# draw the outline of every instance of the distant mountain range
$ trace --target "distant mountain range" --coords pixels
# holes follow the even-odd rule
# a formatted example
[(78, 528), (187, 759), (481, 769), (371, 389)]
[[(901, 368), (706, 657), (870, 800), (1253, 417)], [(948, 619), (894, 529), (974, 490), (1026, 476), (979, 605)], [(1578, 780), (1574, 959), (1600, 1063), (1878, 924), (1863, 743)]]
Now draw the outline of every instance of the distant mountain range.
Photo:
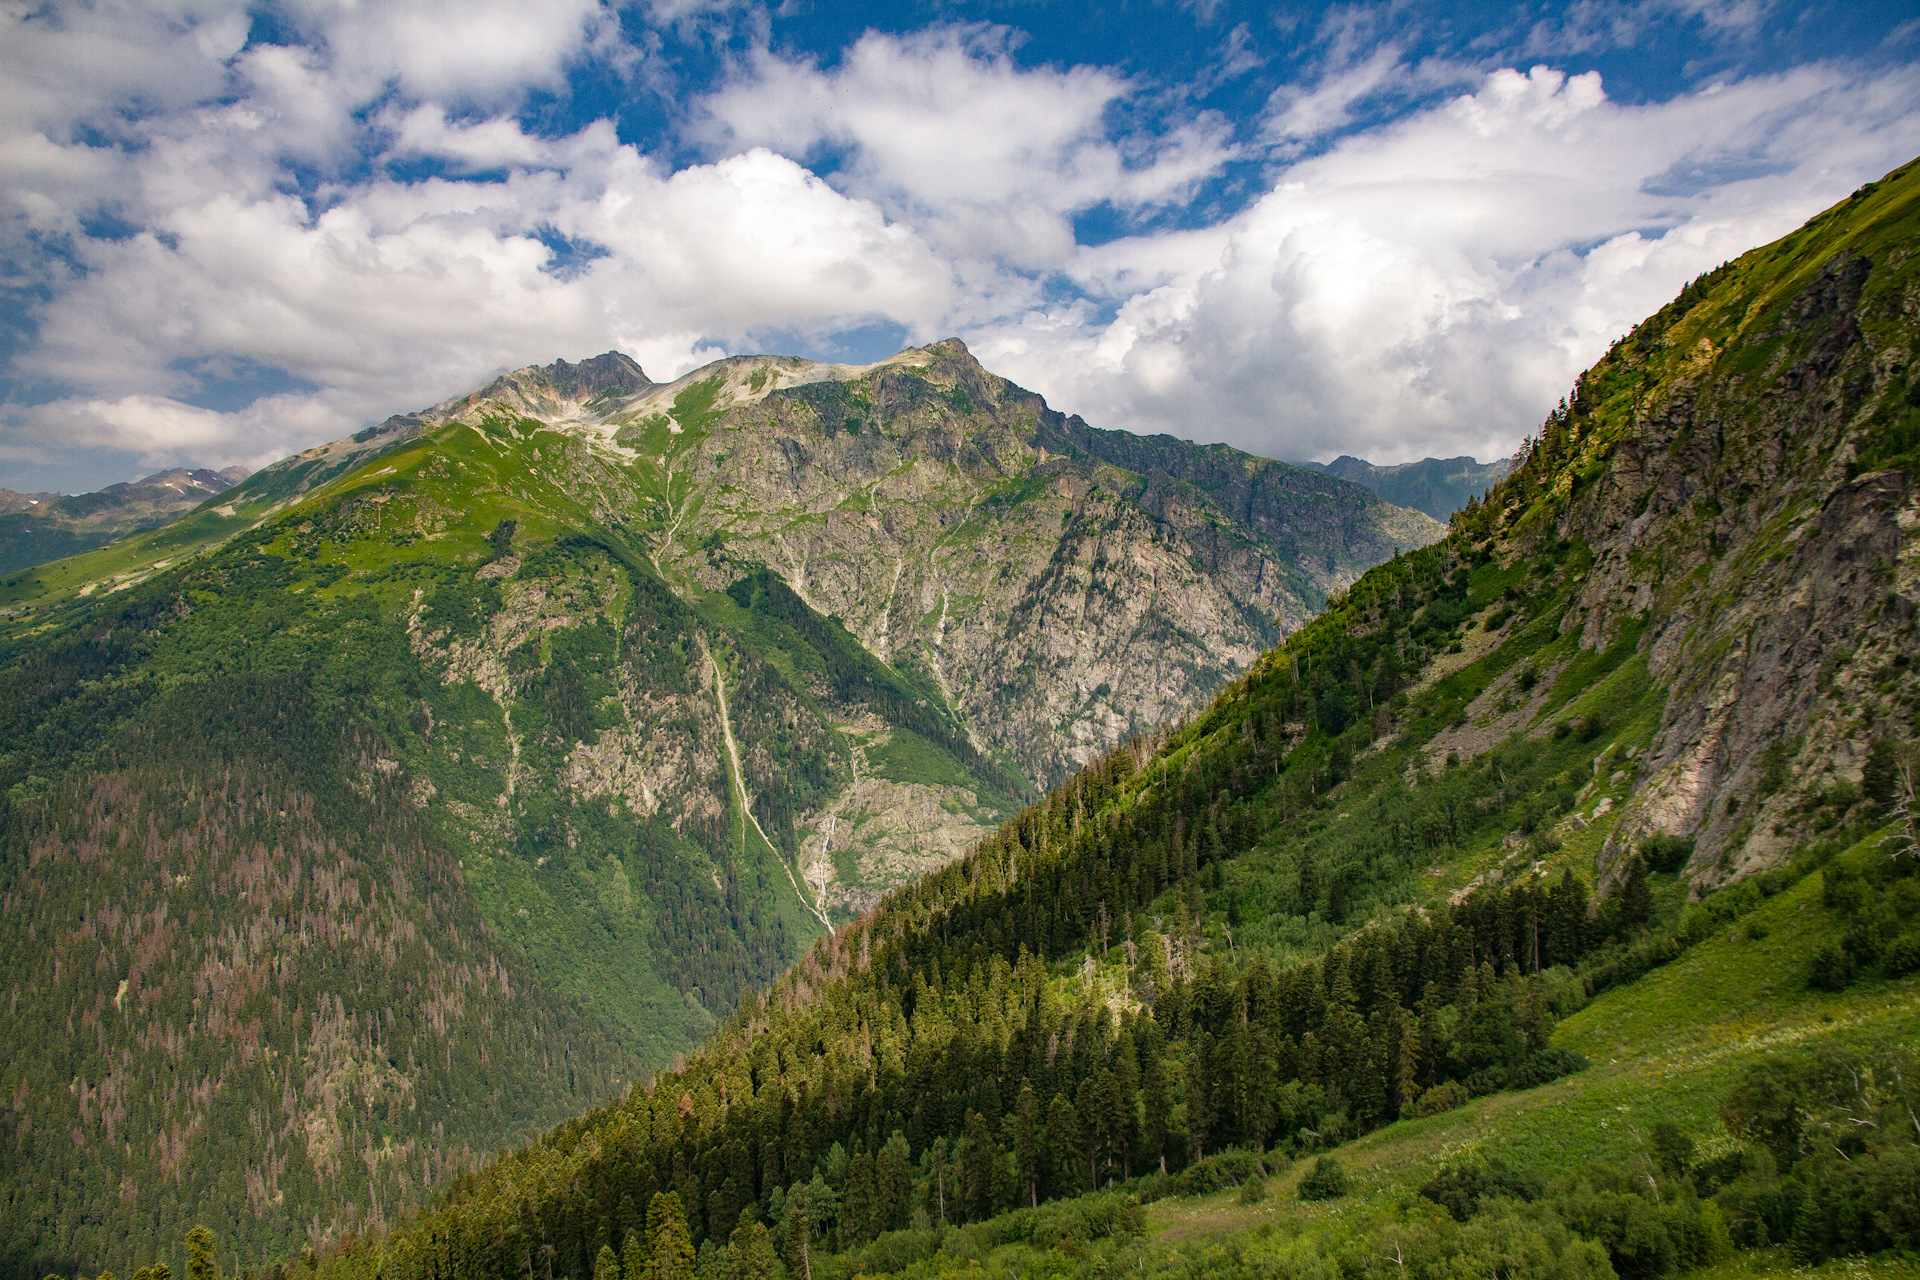
[(1370, 488), (1391, 503), (1422, 511), (1439, 521), (1446, 521), (1472, 498), (1482, 495), (1511, 469), (1511, 459), (1482, 463), (1467, 455), (1448, 459), (1429, 458), (1390, 466), (1380, 466), (1345, 454), (1330, 463), (1306, 463), (1300, 464)]
[(18, 493), (0, 487), (0, 574), (6, 574), (105, 545), (129, 533), (162, 525), (251, 475), (246, 467), (234, 466), (220, 470), (175, 468), (157, 472), (137, 481), (113, 484), (99, 491), (68, 496), (54, 493)]

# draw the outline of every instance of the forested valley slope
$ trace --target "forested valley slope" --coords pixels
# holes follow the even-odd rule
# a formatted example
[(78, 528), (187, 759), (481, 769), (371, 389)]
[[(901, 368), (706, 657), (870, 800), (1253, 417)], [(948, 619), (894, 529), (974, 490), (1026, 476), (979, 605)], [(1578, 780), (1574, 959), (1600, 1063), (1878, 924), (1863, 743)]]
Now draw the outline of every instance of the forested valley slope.
[(1176, 728), (1114, 748), (996, 829), (962, 860), (891, 894), (738, 1009), (687, 1062), (444, 1188), (431, 1210), (393, 1232), (338, 1242), (308, 1263), (324, 1278), (1031, 1276), (1753, 1275), (1862, 1254), (1848, 1274), (1896, 1271), (1898, 1251), (1919, 1249), (1920, 895), (1913, 811), (1920, 369), (1920, 162), (1694, 283), (1590, 368), (1488, 496), (1456, 515), (1447, 539), (1374, 568)]
[(836, 924), (968, 848), (1046, 786), (1206, 697), (1371, 565), (1443, 535), (1438, 523), (1344, 482), (1227, 449), (1094, 430), (986, 371), (951, 340), (861, 368), (774, 357), (731, 358), (661, 386), (619, 354), (531, 369), (267, 467), (166, 526), (0, 578), (0, 943), (9, 985), (0, 1012), (0, 1091), (10, 1108), (0, 1192), (0, 1271), (34, 1278), (95, 1263), (127, 1273), (198, 1221), (234, 1256), (283, 1257), (392, 1224), (462, 1171), (666, 1067)]

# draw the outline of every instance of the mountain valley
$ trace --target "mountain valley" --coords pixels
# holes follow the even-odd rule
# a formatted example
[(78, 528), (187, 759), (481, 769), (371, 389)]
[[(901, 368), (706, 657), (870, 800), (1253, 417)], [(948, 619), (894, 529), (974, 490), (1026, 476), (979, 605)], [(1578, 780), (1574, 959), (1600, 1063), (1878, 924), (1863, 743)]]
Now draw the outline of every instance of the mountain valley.
[(0, 489), (0, 574), (11, 573), (97, 547), (136, 531), (159, 526), (226, 490), (250, 474), (246, 468), (237, 466), (215, 471), (204, 468), (171, 468), (132, 482), (114, 484), (96, 492), (74, 495), (23, 493)]
[(9, 1195), (34, 1211), (11, 1220), (5, 1255), (30, 1271), (61, 1251), (138, 1257), (137, 1240), (197, 1215), (234, 1246), (269, 1254), (381, 1227), (484, 1157), (672, 1062), (827, 930), (967, 850), (1042, 789), (1213, 692), (1370, 566), (1442, 536), (1442, 526), (1352, 484), (1224, 449), (1094, 430), (984, 370), (954, 341), (858, 369), (771, 357), (732, 358), (660, 387), (619, 354), (536, 368), (264, 468), (170, 524), (0, 579), (7, 870), (0, 924), (16, 984), (0, 1026), (10, 1047), (41, 1041), (45, 1052), (15, 1056), (3, 1082), (16, 1112)]
[(419, 1219), (385, 1235), (340, 1241), (314, 1265), (326, 1277), (474, 1275), (950, 1276), (1539, 1275), (1903, 1275), (1920, 1236), (1914, 1191), (1920, 1163), (1920, 880), (1916, 880), (1915, 621), (1920, 518), (1908, 478), (1920, 457), (1920, 396), (1913, 393), (1920, 161), (1776, 241), (1700, 278), (1591, 367), (1497, 485), (1455, 515), (1448, 538), (1373, 568), (1181, 723), (1112, 750), (1000, 826), (961, 860), (885, 897), (729, 1017), (690, 1059), (461, 1180)]

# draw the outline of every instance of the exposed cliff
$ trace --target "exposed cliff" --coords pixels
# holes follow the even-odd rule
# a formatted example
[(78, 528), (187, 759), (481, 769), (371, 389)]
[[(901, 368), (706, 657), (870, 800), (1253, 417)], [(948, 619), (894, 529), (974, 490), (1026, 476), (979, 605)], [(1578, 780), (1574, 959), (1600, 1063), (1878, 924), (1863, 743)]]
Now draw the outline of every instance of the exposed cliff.
[(1468, 527), (1527, 548), (1569, 537), (1591, 547), (1592, 563), (1561, 624), (1587, 647), (1603, 647), (1630, 626), (1646, 626), (1642, 645), (1654, 680), (1668, 693), (1658, 728), (1601, 861), (1610, 872), (1648, 834), (1695, 838), (1690, 873), (1703, 887), (1779, 863), (1819, 825), (1839, 821), (1853, 803), (1873, 738), (1911, 738), (1915, 714), (1915, 602), (1920, 599), (1920, 500), (1910, 479), (1920, 432), (1920, 382), (1910, 370), (1920, 318), (1920, 180), (1910, 164), (1785, 238), (1703, 277), (1589, 370), (1521, 473), (1497, 487)]

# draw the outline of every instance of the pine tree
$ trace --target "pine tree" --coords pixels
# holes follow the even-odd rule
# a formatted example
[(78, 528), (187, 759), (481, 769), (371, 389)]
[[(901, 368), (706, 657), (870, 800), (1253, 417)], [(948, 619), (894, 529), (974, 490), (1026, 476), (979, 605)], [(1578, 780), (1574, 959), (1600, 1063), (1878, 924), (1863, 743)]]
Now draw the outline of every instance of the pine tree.
[(773, 1239), (762, 1224), (752, 1218), (750, 1210), (743, 1212), (739, 1223), (731, 1233), (727, 1247), (721, 1251), (716, 1270), (718, 1280), (776, 1280), (778, 1265)]
[(983, 1221), (992, 1216), (994, 1208), (993, 1197), (994, 1167), (999, 1154), (998, 1147), (983, 1116), (978, 1111), (970, 1111), (965, 1122), (962, 1162), (966, 1205), (970, 1218), (975, 1221)]
[(876, 1233), (904, 1228), (909, 1224), (913, 1187), (912, 1170), (909, 1145), (903, 1133), (896, 1129), (877, 1157), (875, 1174), (876, 1190)]
[(596, 1256), (593, 1268), (593, 1280), (621, 1280), (621, 1268), (612, 1248), (607, 1245), (602, 1245)]
[(1648, 919), (1651, 911), (1651, 893), (1644, 861), (1636, 853), (1630, 860), (1627, 868), (1625, 881), (1620, 891), (1619, 919), (1622, 925), (1629, 929), (1638, 927)]
[(1023, 1079), (1016, 1106), (1014, 1121), (1014, 1155), (1022, 1188), (1030, 1206), (1037, 1207), (1041, 1172), (1039, 1167), (1042, 1136), (1038, 1102), (1030, 1083)]
[(943, 1226), (948, 1220), (948, 1196), (951, 1171), (948, 1155), (947, 1139), (943, 1136), (936, 1138), (926, 1153), (926, 1160), (928, 1168), (930, 1209), (935, 1223)]
[(1076, 1195), (1081, 1189), (1079, 1171), (1083, 1167), (1081, 1129), (1073, 1103), (1063, 1094), (1056, 1094), (1048, 1106), (1046, 1128), (1046, 1148), (1049, 1159), (1047, 1199)]
[(1211, 1114), (1212, 1082), (1208, 1060), (1211, 1054), (1212, 1038), (1203, 1031), (1194, 1038), (1187, 1069), (1187, 1126), (1193, 1159), (1203, 1158), (1212, 1137), (1214, 1119)]
[(1418, 1080), (1420, 1052), (1420, 1039), (1418, 1025), (1403, 1009), (1396, 1009), (1395, 1013), (1400, 1025), (1399, 1041), (1394, 1082), (1394, 1100), (1401, 1113), (1408, 1113), (1421, 1092)]
[(203, 1225), (196, 1225), (186, 1234), (185, 1241), (188, 1254), (187, 1273), (190, 1280), (219, 1280), (220, 1273), (217, 1261), (215, 1240), (211, 1231)]
[(841, 1238), (844, 1243), (865, 1243), (877, 1234), (874, 1223), (876, 1214), (875, 1160), (863, 1147), (857, 1149), (849, 1163), (845, 1193), (841, 1208), (840, 1219)]
[(694, 1272), (694, 1251), (683, 1204), (677, 1192), (655, 1194), (649, 1205), (647, 1217), (647, 1252), (645, 1280), (692, 1280)]
[(1123, 1030), (1116, 1042), (1113, 1055), (1115, 1083), (1113, 1125), (1117, 1156), (1120, 1162), (1122, 1179), (1130, 1178), (1132, 1160), (1139, 1143), (1138, 1101), (1139, 1087), (1139, 1065), (1131, 1032)]
[(811, 1248), (812, 1228), (802, 1208), (796, 1203), (788, 1211), (782, 1233), (782, 1250), (789, 1276), (794, 1280), (811, 1280)]
[(1145, 1144), (1147, 1157), (1156, 1162), (1160, 1171), (1166, 1172), (1172, 1104), (1172, 1093), (1165, 1062), (1160, 1054), (1150, 1052), (1142, 1084), (1142, 1104), (1145, 1121)]

